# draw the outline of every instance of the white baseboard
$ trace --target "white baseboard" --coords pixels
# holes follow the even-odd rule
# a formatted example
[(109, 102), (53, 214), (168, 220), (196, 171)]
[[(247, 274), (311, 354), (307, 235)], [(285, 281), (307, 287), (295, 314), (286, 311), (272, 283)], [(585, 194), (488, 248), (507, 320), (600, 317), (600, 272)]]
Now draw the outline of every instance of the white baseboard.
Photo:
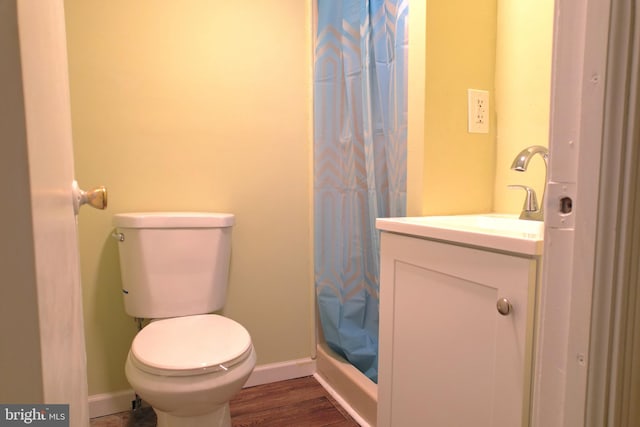
[(100, 417), (130, 410), (132, 408), (131, 403), (135, 398), (135, 394), (133, 390), (129, 389), (116, 392), (99, 394), (89, 396), (88, 402), (89, 404), (89, 414), (90, 418)]
[(256, 367), (244, 387), (249, 387), (254, 386), (313, 375), (316, 371), (316, 363), (314, 359), (308, 358), (303, 358), (289, 361), (262, 365)]
[[(313, 375), (316, 371), (316, 361), (310, 358), (303, 358), (289, 361), (256, 366), (244, 387), (248, 387)], [(132, 400), (136, 399), (134, 391), (129, 389), (111, 393), (98, 394), (89, 396), (89, 412), (90, 418), (94, 418), (113, 414), (130, 410)]]

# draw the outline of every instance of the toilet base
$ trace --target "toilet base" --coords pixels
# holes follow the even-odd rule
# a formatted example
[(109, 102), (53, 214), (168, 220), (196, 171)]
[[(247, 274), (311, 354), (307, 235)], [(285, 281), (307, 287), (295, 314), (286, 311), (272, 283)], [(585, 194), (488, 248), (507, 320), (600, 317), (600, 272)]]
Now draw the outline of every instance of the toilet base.
[(157, 418), (157, 427), (231, 427), (229, 404), (228, 403), (221, 406), (216, 410), (207, 414), (190, 417), (181, 417), (172, 415), (154, 408)]
[(177, 376), (168, 376), (152, 374), (138, 368), (132, 359), (131, 350), (125, 364), (125, 374), (133, 390), (152, 407), (156, 414), (158, 427), (231, 427), (229, 402), (243, 387), (256, 364), (256, 352), (252, 345), (247, 358), (223, 370), (208, 372), (196, 375)]

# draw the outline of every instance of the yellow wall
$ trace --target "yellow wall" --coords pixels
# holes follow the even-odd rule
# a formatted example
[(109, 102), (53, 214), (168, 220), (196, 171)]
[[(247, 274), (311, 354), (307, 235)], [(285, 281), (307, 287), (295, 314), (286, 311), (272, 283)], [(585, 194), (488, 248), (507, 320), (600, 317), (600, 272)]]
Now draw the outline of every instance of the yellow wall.
[[(495, 155), (494, 76), (496, 36), (496, 0), (486, 0), (470, 2), (466, 0), (435, 0), (427, 2), (426, 19), (426, 89), (424, 135), (425, 139), (424, 154), (422, 215), (455, 214), (491, 211), (493, 201)], [(468, 88), (490, 91), (490, 132), (486, 134), (467, 133), (467, 92)]]
[(228, 302), (223, 313), (247, 326), (256, 347), (259, 365), (311, 356), (313, 341), (313, 310), (311, 232), (311, 33), (310, 2), (297, 0), (264, 0), (224, 1), (198, 0), (65, 0), (77, 179), (84, 188), (102, 183), (109, 189), (109, 208), (106, 212), (83, 209), (79, 223), (90, 395), (129, 388), (123, 373), (125, 356), (137, 327), (123, 311), (116, 243), (111, 237), (113, 213), (146, 210), (198, 210), (236, 213)]
[(422, 0), (410, 0), (409, 27), (409, 50), (408, 73), (409, 89), (407, 94), (408, 102), (407, 170), (407, 216), (422, 216), (424, 156), (425, 136), (425, 85), (426, 19), (426, 3)]
[[(410, 104), (408, 206), (408, 215), (462, 214), (486, 212), (519, 213), (524, 199), (523, 192), (507, 189), (507, 184), (525, 184), (534, 188), (542, 201), (545, 173), (544, 165), (540, 158), (533, 159), (527, 172), (520, 173), (509, 170), (512, 160), (520, 150), (530, 145), (548, 146), (548, 140), (553, 20), (553, 0), (486, 0), (479, 2), (431, 0), (426, 5), (426, 46), (422, 57), (416, 50), (413, 37), (410, 45), (411, 51), (410, 71), (416, 78), (410, 79), (412, 90), (420, 92), (424, 80), (424, 96), (422, 100), (415, 94), (409, 97)], [(490, 134), (471, 134), (467, 132), (467, 88), (488, 90), (490, 94)], [(423, 2), (411, 2), (413, 14), (418, 3), (422, 15)], [(415, 29), (416, 18), (412, 15), (412, 36), (419, 34)], [(415, 112), (424, 110), (424, 123), (420, 121)], [(425, 77), (420, 76), (420, 63), (424, 63)], [(416, 163), (415, 155), (423, 157), (423, 163)]]
[(499, 212), (520, 213), (524, 199), (524, 191), (506, 188), (510, 184), (523, 184), (535, 188), (540, 203), (544, 189), (545, 173), (544, 163), (538, 155), (531, 162), (527, 171), (523, 173), (510, 170), (510, 165), (520, 150), (531, 145), (540, 145), (548, 147), (551, 63), (554, 0), (498, 0), (498, 27), (496, 69), (496, 105), (498, 121), (497, 136), (497, 152), (494, 211)]

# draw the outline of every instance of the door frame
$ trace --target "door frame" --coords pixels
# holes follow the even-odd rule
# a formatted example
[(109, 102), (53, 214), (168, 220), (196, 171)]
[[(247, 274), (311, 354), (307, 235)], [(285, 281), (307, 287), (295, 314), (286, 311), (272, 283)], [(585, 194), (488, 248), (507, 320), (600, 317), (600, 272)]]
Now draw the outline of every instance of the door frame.
[[(551, 158), (546, 203), (544, 277), (540, 292), (540, 319), (537, 331), (536, 367), (534, 381), (532, 425), (537, 427), (587, 425), (599, 426), (637, 425), (640, 417), (632, 406), (623, 404), (640, 392), (630, 387), (629, 375), (638, 373), (638, 344), (640, 329), (640, 301), (635, 292), (639, 279), (639, 268), (633, 261), (640, 249), (629, 242), (639, 241), (640, 180), (636, 160), (640, 160), (638, 144), (638, 51), (640, 30), (637, 9), (627, 2), (613, 2), (609, 0), (556, 0), (555, 12), (550, 139)], [(559, 212), (560, 200), (563, 196), (573, 199), (573, 212), (567, 215)]]

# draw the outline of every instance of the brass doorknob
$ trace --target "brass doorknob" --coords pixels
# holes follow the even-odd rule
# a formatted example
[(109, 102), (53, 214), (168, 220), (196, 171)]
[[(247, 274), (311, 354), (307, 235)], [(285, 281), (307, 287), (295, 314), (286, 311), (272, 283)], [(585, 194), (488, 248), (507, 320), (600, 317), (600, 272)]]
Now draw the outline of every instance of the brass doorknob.
[(100, 186), (82, 193), (83, 197), (80, 204), (87, 204), (97, 209), (105, 209), (107, 206), (107, 191), (104, 186)]
[(86, 191), (80, 189), (76, 180), (73, 183), (73, 195), (74, 209), (77, 215), (80, 206), (87, 204), (97, 209), (106, 209), (107, 205), (107, 189), (103, 186), (96, 187)]

